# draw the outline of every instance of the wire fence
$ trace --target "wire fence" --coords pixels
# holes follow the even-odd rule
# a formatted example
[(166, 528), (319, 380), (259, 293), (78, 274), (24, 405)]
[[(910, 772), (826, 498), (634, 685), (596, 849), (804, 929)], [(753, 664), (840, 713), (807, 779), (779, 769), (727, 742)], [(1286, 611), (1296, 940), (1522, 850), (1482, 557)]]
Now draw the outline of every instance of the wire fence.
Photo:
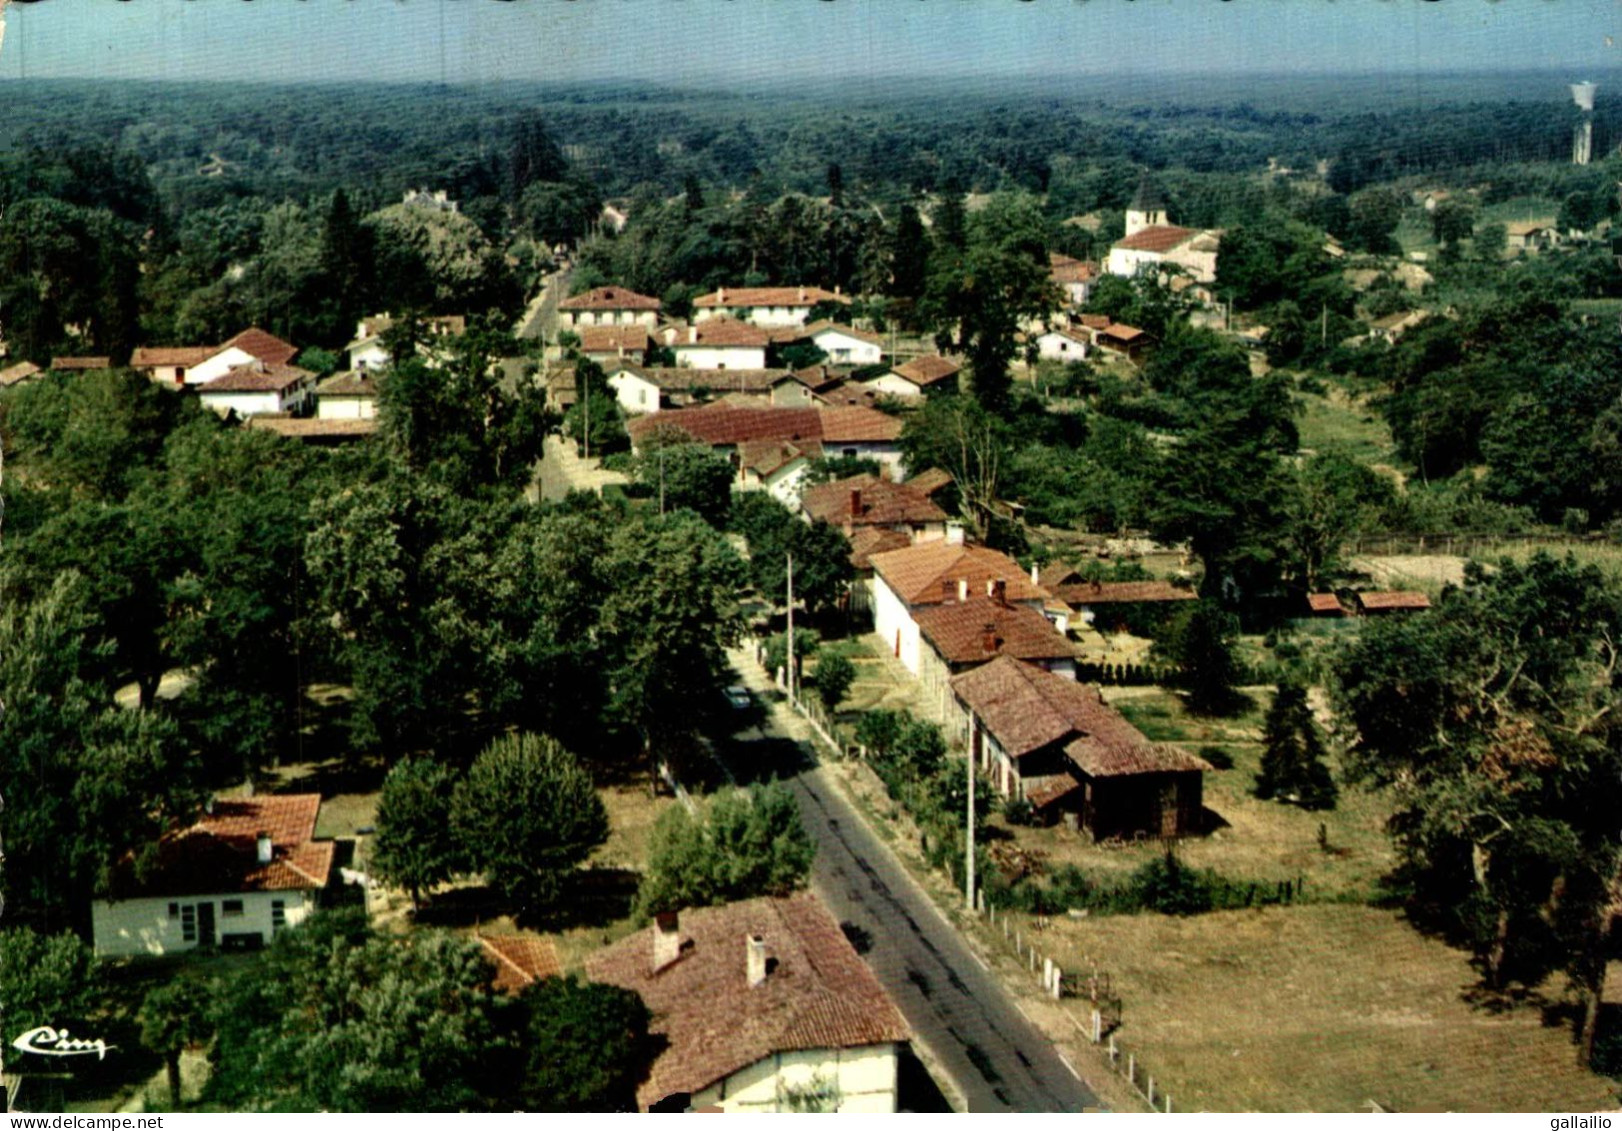
[(1072, 952), (1067, 958), (1055, 958), (1052, 946), (1044, 946), (1042, 933), (1048, 923), (1045, 917), (1014, 914), (985, 903), (983, 891), (977, 900), (976, 912), (995, 938), (1000, 934), (1005, 944), (1039, 983), (1044, 993), (1056, 1001), (1072, 1000), (1080, 1003), (1080, 1010), (1066, 1010), (1066, 1015), (1081, 1036), (1097, 1051), (1101, 1061), (1130, 1085), (1151, 1111), (1170, 1113), (1175, 1109), (1172, 1094), (1133, 1048), (1119, 1038), (1125, 1003), (1114, 991), (1111, 977), (1089, 954)]
[(1603, 534), (1585, 536), (1545, 533), (1442, 532), (1438, 533), (1399, 533), (1361, 536), (1350, 539), (1345, 546), (1345, 552), (1352, 556), (1420, 556), (1437, 555), (1474, 557), (1508, 549), (1546, 549), (1557, 553), (1588, 548), (1618, 546), (1614, 540)]

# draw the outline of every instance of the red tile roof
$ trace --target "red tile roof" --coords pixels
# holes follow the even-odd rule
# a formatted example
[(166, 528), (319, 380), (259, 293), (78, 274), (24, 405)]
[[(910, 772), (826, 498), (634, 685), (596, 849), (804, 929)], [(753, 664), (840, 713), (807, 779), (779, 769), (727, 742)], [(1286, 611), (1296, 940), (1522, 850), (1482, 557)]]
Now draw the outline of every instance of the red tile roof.
[(1145, 331), (1127, 324), (1111, 323), (1100, 332), (1099, 336), (1123, 343), (1129, 343), (1145, 336)]
[(1055, 595), (1073, 607), (1113, 604), (1193, 600), (1198, 598), (1193, 591), (1161, 581), (1102, 582), (1095, 581), (1059, 585), (1054, 590)]
[(279, 392), (315, 377), (309, 370), (286, 364), (253, 362), (233, 367), (219, 377), (205, 383), (199, 387), (199, 394), (255, 392)]
[(810, 306), (829, 301), (847, 305), (852, 301), (848, 297), (813, 286), (788, 286), (784, 287), (728, 287), (700, 296), (693, 301), (694, 308), (795, 307)]
[(610, 377), (617, 372), (631, 373), (666, 391), (706, 390), (713, 392), (748, 392), (765, 394), (775, 385), (786, 379), (794, 379), (790, 370), (778, 368), (739, 368), (717, 369), (709, 368), (642, 366), (613, 361), (605, 370)]
[(716, 446), (734, 446), (746, 441), (819, 441), (825, 444), (893, 441), (900, 436), (900, 421), (874, 410), (856, 407), (827, 409), (767, 406), (754, 407), (722, 403), (650, 414), (627, 423), (633, 441), (638, 441), (655, 427), (680, 429), (701, 442)]
[(1112, 247), (1127, 250), (1141, 250), (1158, 253), (1163, 253), (1172, 249), (1200, 233), (1196, 230), (1172, 225), (1158, 225), (1145, 228), (1116, 242)]
[(1430, 601), (1425, 593), (1411, 591), (1370, 591), (1356, 593), (1356, 599), (1362, 609), (1373, 611), (1398, 610), (1419, 610), (1431, 608)]
[(622, 350), (640, 353), (646, 351), (651, 341), (647, 327), (639, 325), (591, 326), (578, 327), (573, 330), (581, 339), (580, 349), (585, 354), (606, 353), (617, 353)]
[(0, 370), (0, 387), (9, 387), (27, 380), (43, 372), (38, 365), (25, 360)]
[(762, 348), (770, 343), (770, 335), (766, 330), (732, 318), (715, 318), (689, 327), (683, 332), (679, 332), (670, 343), (672, 349), (729, 347), (746, 348)]
[(910, 535), (881, 527), (865, 526), (854, 529), (849, 538), (851, 549), (850, 559), (855, 570), (871, 570), (871, 557), (875, 554), (903, 548), (910, 545)]
[(833, 331), (870, 344), (882, 346), (885, 340), (881, 335), (827, 319), (823, 319), (806, 326), (798, 331), (798, 338), (812, 338), (827, 331)]
[(952, 475), (943, 469), (937, 468), (930, 468), (915, 475), (905, 481), (907, 485), (915, 488), (931, 496), (954, 481)]
[(923, 637), (948, 664), (983, 663), (1001, 654), (1028, 661), (1074, 659), (1075, 648), (1042, 613), (1023, 605), (1005, 605), (985, 596), (971, 596), (970, 601), (946, 603), (914, 610), (913, 617)]
[(243, 350), (251, 356), (270, 365), (280, 365), (291, 361), (298, 351), (296, 347), (256, 327), (251, 327), (230, 339), (213, 352), (210, 357), (233, 347)]
[[(645, 1108), (675, 1094), (694, 1094), (742, 1069), (780, 1053), (808, 1050), (850, 1049), (908, 1041), (911, 1035), (903, 1017), (822, 904), (808, 892), (786, 898), (754, 900), (682, 912), (679, 927), (683, 940), (680, 957), (656, 973), (652, 969), (652, 929), (640, 931), (596, 953), (584, 964), (591, 980), (630, 989), (641, 997), (654, 1017), (649, 1030), (668, 1042), (638, 1090), (638, 1101)], [(750, 987), (746, 971), (746, 940), (755, 935), (765, 940), (770, 968), (763, 982)]]
[(952, 582), (952, 600), (956, 600), (956, 587), (959, 580), (967, 580), (970, 594), (986, 592), (986, 583), (1002, 579), (1007, 583), (1006, 599), (1012, 602), (1045, 600), (1047, 593), (1033, 584), (1019, 564), (1001, 553), (984, 548), (935, 541), (873, 556), (872, 563), (876, 573), (907, 606), (943, 603), (942, 581)]
[(1335, 593), (1314, 593), (1307, 596), (1307, 603), (1310, 611), (1314, 613), (1324, 613), (1338, 615), (1342, 615), (1345, 611)]
[(110, 357), (102, 356), (83, 356), (79, 357), (61, 356), (52, 358), (49, 368), (59, 371), (103, 370), (112, 368)]
[(134, 349), (129, 366), (136, 369), (173, 366), (188, 367), (199, 364), (218, 352), (219, 348), (204, 346), (188, 346), (184, 347), (142, 347)]
[(945, 522), (947, 516), (925, 493), (905, 484), (899, 484), (871, 475), (859, 475), (807, 488), (802, 494), (801, 505), (806, 514), (839, 527), (917, 525)]
[(496, 971), (491, 987), (503, 993), (516, 994), (537, 980), (561, 975), (562, 969), (552, 940), (530, 933), (511, 935), (479, 935), (478, 939)]
[[(157, 863), (141, 879), (136, 874), (133, 857), (126, 857), (115, 870), (113, 886), (116, 898), (199, 895), (245, 891), (306, 890), (325, 888), (332, 869), (335, 845), (331, 842), (312, 839), (320, 804), (319, 794), (297, 794), (214, 801), (213, 810), (188, 828), (172, 831), (159, 840)], [(263, 865), (257, 861), (257, 837), (263, 831), (272, 841), (272, 861)]]
[(340, 397), (375, 397), (379, 394), (375, 375), (365, 370), (341, 372), (330, 377), (317, 387), (317, 395)]
[(596, 288), (563, 300), (558, 304), (560, 310), (610, 310), (659, 311), (663, 306), (659, 299), (637, 293), (627, 288), (610, 286)]
[(1158, 772), (1206, 771), (1213, 768), (1202, 759), (1168, 744), (1152, 743), (1115, 710), (1103, 702), (1099, 689), (1003, 655), (950, 681), (957, 698), (976, 715), (1010, 757), (1018, 758), (1060, 743), (1069, 759), (1080, 771), (1096, 778)]
[(361, 438), (376, 432), (377, 420), (370, 418), (348, 419), (297, 418), (259, 414), (248, 417), (247, 427), (271, 432), (287, 438), (306, 440)]
[(813, 460), (821, 457), (823, 450), (821, 443), (814, 440), (795, 443), (777, 440), (745, 441), (738, 445), (740, 466), (754, 471), (761, 476), (769, 476), (799, 459)]
[(920, 387), (926, 387), (957, 374), (962, 367), (958, 364), (938, 355), (927, 355), (919, 357), (893, 368), (892, 372)]
[(1049, 253), (1050, 279), (1059, 284), (1090, 281), (1098, 277), (1098, 264), (1077, 260), (1071, 257), (1057, 253)]
[(1084, 313), (1079, 316), (1079, 322), (1085, 327), (1096, 330), (1102, 330), (1111, 325), (1111, 321), (1106, 315), (1100, 314)]

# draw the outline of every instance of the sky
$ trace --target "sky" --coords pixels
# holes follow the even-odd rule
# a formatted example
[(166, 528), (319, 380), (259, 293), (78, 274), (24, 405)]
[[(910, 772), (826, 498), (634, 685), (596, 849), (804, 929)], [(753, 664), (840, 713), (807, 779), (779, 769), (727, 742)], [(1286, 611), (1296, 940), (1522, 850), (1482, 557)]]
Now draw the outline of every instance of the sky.
[(133, 0), (42, 0), (6, 7), (0, 78), (80, 78), (299, 82), (341, 80), (482, 82), (512, 80), (646, 79), (663, 83), (713, 86), (777, 80), (1003, 76), (1017, 78), (1109, 75), (1383, 73), (1397, 77), (1439, 71), (1562, 68), (1578, 78), (1622, 64), (1622, 5), (1610, 0), (863, 0)]

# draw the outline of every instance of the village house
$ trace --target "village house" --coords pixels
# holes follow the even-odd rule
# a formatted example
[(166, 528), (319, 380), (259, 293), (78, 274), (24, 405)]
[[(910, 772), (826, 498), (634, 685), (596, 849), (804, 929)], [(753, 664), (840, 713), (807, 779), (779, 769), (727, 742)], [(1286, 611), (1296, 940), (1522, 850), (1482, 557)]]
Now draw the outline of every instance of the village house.
[(1077, 579), (1052, 583), (1051, 592), (1073, 612), (1076, 621), (1104, 631), (1112, 631), (1122, 627), (1124, 617), (1131, 608), (1146, 605), (1158, 605), (1198, 600), (1192, 589), (1157, 580), (1141, 581), (1084, 581)]
[(825, 353), (830, 364), (841, 366), (863, 367), (880, 364), (883, 356), (883, 339), (877, 334), (827, 320), (821, 320), (810, 325), (776, 331), (772, 335), (773, 343), (780, 346), (798, 342), (810, 342)]
[[(384, 334), (394, 323), (390, 315), (376, 315), (358, 322), (355, 339), (344, 347), (352, 370), (379, 369), (390, 363), (390, 354), (383, 341)], [(440, 352), (434, 348), (435, 340), (462, 336), (466, 331), (466, 319), (458, 315), (431, 316), (423, 320), (424, 340), (419, 341), (417, 348), (419, 356), (432, 359)]]
[(833, 1111), (888, 1113), (896, 1111), (899, 1057), (911, 1035), (904, 1018), (816, 896), (805, 891), (785, 898), (763, 898), (655, 916), (653, 925), (601, 950), (585, 961), (589, 979), (635, 992), (653, 1015), (649, 1031), (664, 1047), (636, 1093), (643, 1111), (773, 1112), (790, 1110), (790, 1096), (817, 1097)]
[(1011, 604), (998, 598), (996, 585), (990, 595), (970, 594), (966, 601), (950, 601), (912, 611), (921, 639), (919, 678), (931, 700), (941, 705), (943, 715), (950, 717), (952, 701), (950, 679), (1003, 655), (1071, 679), (1076, 679), (1076, 652), (1064, 632), (1042, 613), (1028, 606)]
[(1422, 592), (1410, 591), (1358, 591), (1354, 595), (1358, 613), (1364, 616), (1379, 616), (1428, 610), (1431, 606), (1428, 596)]
[(909, 544), (943, 539), (947, 536), (948, 516), (925, 492), (905, 483), (898, 483), (871, 475), (858, 475), (806, 488), (798, 506), (808, 522), (824, 521), (842, 530), (848, 538), (860, 527), (875, 526), (906, 534)]
[(813, 308), (825, 302), (848, 306), (851, 300), (836, 289), (832, 293), (815, 286), (803, 286), (720, 288), (715, 292), (697, 297), (693, 302), (694, 320), (700, 322), (723, 317), (733, 317), (757, 326), (768, 327), (806, 326)]
[(1130, 278), (1142, 274), (1161, 275), (1176, 267), (1201, 284), (1215, 283), (1220, 237), (1218, 232), (1184, 228), (1170, 223), (1163, 199), (1145, 176), (1126, 212), (1125, 236), (1112, 245), (1106, 267), (1111, 274)]
[(782, 505), (791, 510), (797, 506), (812, 464), (822, 456), (822, 444), (816, 440), (789, 441), (779, 440), (744, 441), (738, 445), (739, 489), (766, 491)]
[(232, 415), (243, 417), (266, 413), (300, 413), (308, 404), (315, 389), (315, 373), (290, 364), (270, 364), (256, 361), (237, 366), (199, 388), (198, 395), (204, 405), (223, 416)]
[(604, 363), (605, 378), (623, 411), (634, 414), (651, 413), (667, 408), (702, 403), (720, 397), (745, 397), (764, 406), (811, 407), (814, 402), (806, 385), (791, 371), (778, 368), (745, 369), (741, 368), (711, 369), (641, 366), (623, 360)]
[(111, 358), (107, 356), (56, 356), (51, 359), (48, 369), (58, 372), (80, 372), (105, 370), (113, 368)]
[(1032, 582), (1018, 563), (996, 551), (941, 539), (872, 555), (874, 630), (915, 677), (921, 672), (921, 642), (915, 611), (952, 602), (965, 603), (975, 594), (994, 596), (1002, 603), (1027, 606), (1042, 615), (1048, 600), (1048, 593)]
[(194, 825), (165, 834), (158, 843), (155, 864), (138, 872), (132, 854), (114, 868), (111, 897), (92, 902), (92, 932), (96, 956), (165, 955), (196, 949), (263, 946), (284, 929), (295, 927), (315, 910), (332, 877), (335, 843), (314, 838), (320, 803), (318, 793), (215, 800)]
[(1417, 310), (1393, 313), (1375, 320), (1371, 323), (1368, 335), (1369, 340), (1393, 344), (1408, 331), (1421, 324), (1431, 316), (1428, 310)]
[(1062, 327), (1048, 330), (1036, 338), (1038, 358), (1066, 362), (1082, 361), (1088, 358), (1093, 348), (1094, 335), (1081, 328)]
[(639, 324), (620, 325), (584, 326), (574, 331), (580, 338), (579, 352), (585, 357), (600, 364), (615, 361), (644, 362), (652, 340), (646, 327)]
[(316, 417), (323, 420), (370, 419), (377, 417), (378, 395), (377, 377), (371, 372), (362, 370), (341, 372), (330, 377), (316, 387)]
[(804, 450), (809, 441), (817, 443), (825, 454), (874, 459), (893, 479), (901, 476), (900, 421), (876, 410), (856, 407), (825, 408), (751, 407), (723, 402), (647, 415), (630, 421), (627, 427), (635, 447), (654, 429), (678, 429), (696, 441), (710, 445), (729, 458), (735, 467), (741, 467), (739, 446), (749, 442), (777, 441), (790, 443)]
[(1085, 305), (1090, 299), (1098, 278), (1098, 265), (1055, 252), (1049, 252), (1050, 279), (1064, 294), (1066, 304), (1077, 307)]
[(641, 325), (651, 330), (657, 325), (662, 304), (659, 299), (640, 294), (623, 287), (609, 286), (595, 288), (563, 300), (558, 305), (559, 321), (562, 328), (571, 329), (592, 326)]
[(903, 364), (892, 367), (890, 371), (864, 382), (867, 387), (887, 395), (903, 398), (918, 398), (928, 394), (950, 394), (957, 390), (960, 365), (937, 355), (927, 355), (912, 359)]
[(1515, 221), (1505, 224), (1506, 242), (1506, 249), (1510, 251), (1535, 252), (1549, 249), (1558, 245), (1560, 241), (1559, 233), (1551, 223), (1544, 221)]
[(685, 327), (668, 327), (662, 332), (663, 342), (673, 351), (677, 366), (702, 369), (766, 369), (766, 351), (771, 339), (766, 331), (752, 324), (734, 319), (718, 317)]
[(216, 351), (216, 347), (139, 347), (133, 351), (130, 362), (130, 368), (143, 373), (156, 382), (170, 386), (185, 386), (187, 371), (207, 361)]
[(1004, 655), (951, 679), (951, 687), (962, 714), (968, 753), (1004, 797), (1025, 799), (1041, 819), (1054, 820), (1062, 816), (1066, 824), (1086, 831), (1094, 840), (1179, 837), (1202, 832), (1203, 773), (1213, 768), (1204, 760), (1176, 746), (1151, 742), (1103, 700), (1098, 689)]

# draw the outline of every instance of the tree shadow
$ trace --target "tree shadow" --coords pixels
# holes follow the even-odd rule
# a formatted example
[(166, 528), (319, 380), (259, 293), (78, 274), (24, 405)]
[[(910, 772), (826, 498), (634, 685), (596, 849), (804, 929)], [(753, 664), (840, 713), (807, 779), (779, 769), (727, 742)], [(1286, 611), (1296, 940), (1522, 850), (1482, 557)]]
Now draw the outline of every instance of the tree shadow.
[(1207, 836), (1215, 832), (1232, 827), (1229, 821), (1214, 809), (1202, 805), (1196, 824), (1198, 834)]
[(389, 768), (382, 759), (374, 758), (350, 758), (336, 757), (308, 766), (268, 784), (272, 793), (300, 793), (317, 792), (325, 799), (341, 794), (369, 794), (380, 790)]
[(840, 929), (858, 955), (864, 955), (872, 949), (874, 940), (870, 931), (850, 921), (842, 921), (840, 925)]
[(728, 743), (726, 754), (727, 762), (740, 785), (763, 783), (775, 779), (793, 777), (812, 768), (815, 764), (799, 743), (786, 738), (763, 736), (758, 738), (742, 740), (735, 739)]
[(411, 914), (413, 922), (420, 927), (465, 928), (499, 918), (510, 910), (506, 903), (496, 891), (487, 885), (479, 884), (460, 887), (437, 893)]

